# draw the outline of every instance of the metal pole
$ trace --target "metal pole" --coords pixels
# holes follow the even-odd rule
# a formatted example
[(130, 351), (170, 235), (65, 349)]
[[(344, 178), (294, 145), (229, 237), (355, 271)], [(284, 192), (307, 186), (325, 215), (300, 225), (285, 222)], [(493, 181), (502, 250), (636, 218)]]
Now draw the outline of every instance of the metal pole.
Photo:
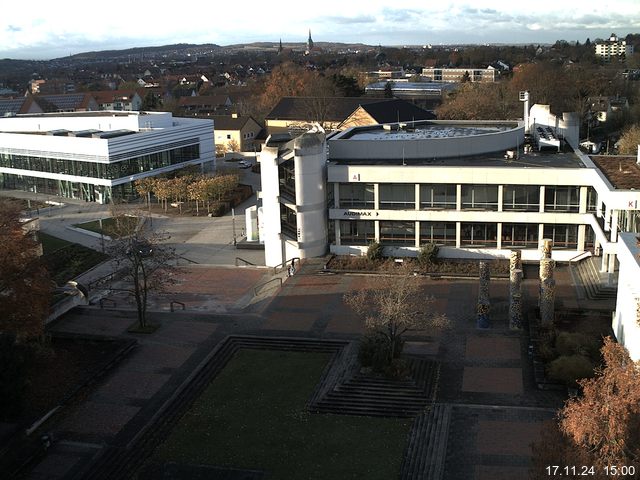
[(233, 244), (235, 247), (237, 243), (236, 238), (235, 218), (235, 209), (233, 208), (231, 209), (232, 215), (232, 222), (233, 240)]

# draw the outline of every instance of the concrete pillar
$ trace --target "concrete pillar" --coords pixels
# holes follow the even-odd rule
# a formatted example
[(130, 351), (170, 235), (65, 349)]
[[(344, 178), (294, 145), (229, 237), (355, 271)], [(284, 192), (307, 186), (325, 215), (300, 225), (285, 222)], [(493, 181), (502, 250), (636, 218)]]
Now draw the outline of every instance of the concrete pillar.
[(480, 261), (479, 264), (479, 288), (477, 308), (477, 328), (489, 328), (490, 295), (489, 294), (490, 271), (488, 262)]
[(502, 249), (502, 223), (498, 221), (496, 229), (497, 234), (496, 243), (496, 247), (498, 250)]
[(504, 190), (503, 185), (498, 185), (498, 203), (497, 208), (499, 213), (503, 211), (503, 200)]
[[(540, 195), (539, 212), (542, 213), (544, 212), (545, 198), (545, 186), (543, 185), (541, 186), (540, 187)], [(541, 233), (539, 238), (542, 238), (543, 233)]]
[(421, 197), (420, 192), (420, 184), (415, 184), (415, 196), (414, 194), (415, 200), (415, 210), (420, 210)]
[(584, 186), (581, 186), (579, 192), (579, 213), (584, 214), (587, 212), (587, 205), (588, 187)]
[[(380, 204), (379, 199), (380, 201), (379, 192), (379, 184), (375, 182), (374, 187), (374, 207), (375, 211), (380, 209)], [(376, 233), (376, 238), (378, 238), (378, 236)]]
[(462, 198), (462, 185), (457, 183), (456, 188), (456, 210), (459, 211), (461, 210)]
[(335, 241), (336, 246), (341, 246), (341, 234), (340, 221), (338, 220), (332, 220), (334, 221)]
[(578, 227), (577, 248), (578, 251), (584, 251), (585, 249), (586, 229), (586, 225), (579, 225)]
[(461, 222), (456, 222), (456, 248), (461, 248)]

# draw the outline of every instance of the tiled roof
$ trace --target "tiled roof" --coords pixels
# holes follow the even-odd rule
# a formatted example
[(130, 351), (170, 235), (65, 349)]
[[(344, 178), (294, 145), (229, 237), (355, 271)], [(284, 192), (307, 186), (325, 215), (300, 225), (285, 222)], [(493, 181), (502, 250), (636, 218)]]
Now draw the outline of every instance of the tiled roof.
[(22, 113), (21, 110), (25, 102), (25, 97), (14, 99), (0, 99), (0, 118), (8, 115)]
[(112, 103), (115, 101), (120, 101), (123, 97), (127, 97), (130, 102), (136, 92), (135, 90), (131, 89), (132, 90), (117, 90), (95, 91), (91, 92), (91, 94), (99, 105), (103, 104)]
[(224, 105), (230, 97), (227, 95), (211, 95), (209, 96), (196, 96), (180, 97), (178, 104), (180, 106), (217, 106)]
[(592, 156), (591, 159), (607, 178), (616, 189), (625, 190), (629, 190), (633, 189), (640, 190), (640, 166), (636, 163), (638, 158), (629, 156)]
[[(366, 97), (329, 97), (325, 98), (317, 97), (283, 97), (265, 118), (273, 120), (309, 120), (314, 111), (322, 108), (324, 111), (325, 120), (339, 122), (344, 120), (361, 105), (394, 100)], [(321, 107), (318, 101), (322, 103)]]

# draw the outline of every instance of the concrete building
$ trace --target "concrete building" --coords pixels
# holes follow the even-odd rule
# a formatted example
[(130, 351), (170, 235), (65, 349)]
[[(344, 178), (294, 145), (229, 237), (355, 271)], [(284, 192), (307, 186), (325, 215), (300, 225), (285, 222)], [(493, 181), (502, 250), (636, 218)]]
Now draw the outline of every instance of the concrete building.
[[(380, 241), (389, 255), (414, 256), (424, 243), (438, 243), (442, 256), (456, 258), (507, 258), (511, 249), (521, 249), (523, 260), (537, 260), (543, 239), (552, 238), (554, 259), (567, 261), (587, 251), (602, 255), (602, 271), (614, 272), (616, 265), (618, 231), (639, 230), (640, 171), (633, 158), (624, 167), (638, 175), (614, 175), (614, 163), (622, 168), (621, 160), (593, 159), (578, 150), (578, 122), (573, 114), (555, 118), (545, 106), (534, 105), (527, 113), (526, 121), (498, 122), (457, 122), (433, 121), (352, 128), (332, 135), (326, 140), (327, 146), (307, 156), (306, 149), (295, 143), (268, 143), (261, 155), (263, 212), (260, 218), (265, 229), (272, 229), (271, 235), (260, 235), (265, 243), (267, 265), (276, 265), (294, 256), (303, 257), (330, 251), (337, 254), (365, 254), (369, 242)], [(312, 222), (303, 222), (302, 218), (310, 210), (319, 216)], [(318, 212), (323, 202), (318, 193), (326, 196), (327, 208), (321, 217)], [(307, 248), (309, 239), (313, 239), (313, 249)], [(316, 176), (307, 176), (306, 170), (314, 172)], [(630, 178), (636, 187), (628, 187)]]
[(208, 165), (215, 168), (214, 126), (211, 120), (172, 117), (170, 112), (134, 112), (98, 111), (86, 112), (22, 115), (0, 118), (0, 188), (25, 190), (46, 194), (106, 203), (113, 198), (125, 198), (136, 195), (133, 186), (135, 180), (168, 172), (191, 165)]
[(491, 66), (487, 68), (474, 68), (470, 67), (466, 68), (445, 68), (427, 67), (422, 69), (422, 75), (428, 82), (458, 83), (462, 82), (467, 75), (470, 82), (496, 82), (496, 69)]
[(617, 255), (619, 262), (617, 306), (613, 316), (612, 328), (618, 342), (625, 346), (633, 361), (640, 361), (640, 286), (637, 281), (640, 276), (640, 252), (638, 235), (634, 233), (622, 233), (619, 238)]
[(627, 44), (626, 40), (619, 40), (616, 34), (612, 33), (609, 39), (595, 44), (595, 55), (604, 61), (609, 62), (613, 58), (621, 58), (619, 57), (627, 58), (633, 54), (633, 45)]

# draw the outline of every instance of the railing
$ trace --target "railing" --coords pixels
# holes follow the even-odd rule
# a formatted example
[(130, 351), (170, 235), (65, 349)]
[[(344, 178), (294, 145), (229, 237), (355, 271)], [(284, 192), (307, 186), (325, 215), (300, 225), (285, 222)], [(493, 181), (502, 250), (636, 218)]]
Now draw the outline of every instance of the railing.
[(235, 266), (239, 266), (238, 262), (243, 262), (244, 265), (256, 266), (255, 264), (247, 260), (240, 257), (235, 257)]
[(254, 296), (258, 296), (261, 289), (266, 286), (272, 283), (277, 282), (279, 283), (278, 288), (282, 288), (283, 281), (281, 277), (277, 277), (255, 287), (254, 288)]
[(571, 264), (592, 256), (592, 253), (589, 251), (585, 251), (573, 257), (569, 260), (569, 264), (571, 265)]
[(294, 257), (284, 262), (273, 267), (273, 275), (274, 275), (278, 273), (278, 269), (281, 268), (285, 267), (290, 264), (292, 264), (295, 269), (296, 263), (299, 265), (301, 259), (298, 257)]
[(178, 301), (171, 301), (170, 304), (170, 311), (173, 312), (175, 311), (174, 305), (178, 305), (181, 306), (183, 311), (186, 309), (185, 303)]

